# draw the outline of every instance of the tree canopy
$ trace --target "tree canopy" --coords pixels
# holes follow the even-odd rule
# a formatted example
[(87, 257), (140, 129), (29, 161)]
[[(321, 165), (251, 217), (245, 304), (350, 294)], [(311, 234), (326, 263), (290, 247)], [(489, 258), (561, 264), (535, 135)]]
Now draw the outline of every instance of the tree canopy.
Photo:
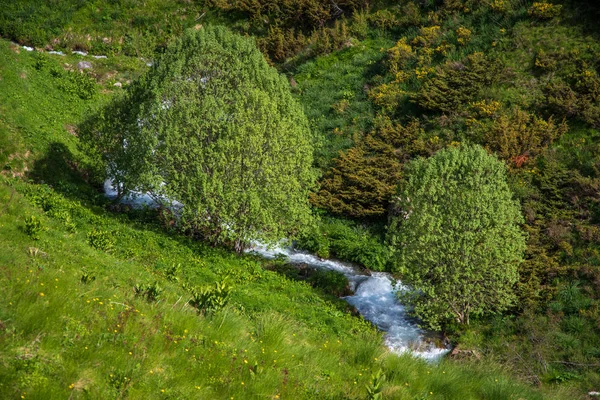
[(131, 86), (126, 95), (102, 111), (81, 136), (102, 155), (110, 177), (124, 194), (138, 190), (150, 192), (158, 198), (176, 200), (183, 204), (180, 221), (189, 229), (214, 243), (232, 244), (239, 252), (250, 239), (273, 241), (297, 230), (309, 221), (311, 216), (308, 195), (314, 184), (315, 174), (312, 168), (312, 140), (307, 120), (301, 108), (292, 97), (287, 80), (270, 67), (251, 39), (234, 34), (222, 27), (208, 27), (189, 31), (179, 40), (170, 46), (150, 70)]
[(428, 326), (436, 329), (453, 320), (462, 324), (469, 323), (469, 316), (502, 311), (511, 305), (515, 298), (513, 287), (518, 279), (517, 267), (522, 260), (525, 247), (525, 236), (518, 225), (522, 222), (519, 203), (513, 199), (507, 183), (505, 165), (479, 146), (463, 145), (442, 150), (429, 159), (419, 158), (410, 162), (406, 171), (406, 178), (395, 201), (395, 212), (389, 228), (389, 239), (395, 250), (396, 270), (403, 274), (403, 280), (415, 290), (406, 296), (414, 308), (414, 313)]

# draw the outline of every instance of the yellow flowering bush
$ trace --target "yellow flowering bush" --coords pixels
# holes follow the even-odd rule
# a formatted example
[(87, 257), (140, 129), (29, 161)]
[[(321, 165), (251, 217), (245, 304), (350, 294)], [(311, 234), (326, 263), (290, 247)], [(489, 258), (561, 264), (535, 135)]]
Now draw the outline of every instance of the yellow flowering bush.
[(445, 42), (441, 42), (443, 43), (441, 44), (434, 49), (435, 53), (440, 54), (445, 57), (446, 56), (447, 56), (449, 52), (452, 48), (453, 46)]
[(410, 75), (406, 72), (403, 71), (399, 71), (395, 74), (395, 78), (394, 82), (399, 83), (401, 83), (407, 80), (409, 76)]
[(369, 93), (369, 97), (373, 102), (375, 104), (384, 108), (392, 109), (397, 107), (402, 97), (404, 97), (407, 93), (401, 89), (397, 84), (391, 83), (389, 84), (384, 84), (374, 87)]
[(420, 28), (419, 35), (413, 39), (412, 44), (416, 46), (427, 47), (433, 44), (440, 38), (442, 34), (441, 29), (439, 25), (435, 25), (433, 26)]
[(426, 77), (435, 71), (434, 68), (430, 67), (420, 67), (422, 68), (418, 68), (415, 70), (416, 78), (420, 80)]
[(471, 39), (472, 31), (467, 28), (463, 27), (459, 27), (456, 31), (457, 37), (457, 41), (460, 45), (464, 45), (468, 43)]
[(563, 5), (555, 5), (550, 3), (544, 2), (534, 2), (532, 6), (529, 8), (528, 13), (529, 15), (539, 19), (550, 19), (555, 17), (559, 15)]
[(543, 70), (548, 71), (552, 71), (556, 69), (557, 65), (557, 57), (553, 54), (547, 53), (541, 49), (540, 49), (536, 55), (535, 62), (535, 66)]
[(565, 122), (556, 123), (552, 117), (547, 120), (516, 107), (509, 112), (504, 113), (497, 118), (487, 133), (485, 138), (488, 148), (493, 151), (501, 158), (509, 160), (517, 160), (516, 157), (523, 155), (532, 157), (538, 154), (567, 130), (567, 126)]
[(480, 116), (485, 117), (489, 117), (494, 116), (497, 112), (503, 105), (497, 101), (482, 100), (470, 103), (471, 108), (475, 110)]
[(489, 5), (491, 9), (497, 12), (503, 12), (507, 10), (507, 2), (504, 0), (494, 0), (490, 2)]
[(396, 45), (388, 50), (388, 63), (390, 71), (395, 74), (396, 73), (406, 66), (407, 63), (414, 58), (416, 54), (410, 44), (408, 44), (406, 38), (401, 38), (396, 44)]

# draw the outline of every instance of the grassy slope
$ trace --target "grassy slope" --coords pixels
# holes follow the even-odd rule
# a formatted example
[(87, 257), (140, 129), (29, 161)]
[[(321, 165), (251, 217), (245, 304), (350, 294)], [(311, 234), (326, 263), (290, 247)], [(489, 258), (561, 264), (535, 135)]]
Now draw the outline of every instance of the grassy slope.
[[(68, 201), (48, 188), (28, 184), (4, 182), (0, 188), (3, 214), (0, 218), (0, 283), (5, 289), (0, 294), (2, 333), (0, 340), (1, 390), (12, 397), (41, 398), (61, 398), (73, 393), (73, 398), (106, 398), (117, 396), (132, 398), (342, 398), (362, 398), (371, 373), (381, 368), (390, 377), (384, 391), (395, 398), (519, 398), (545, 398), (491, 368), (478, 371), (451, 363), (433, 367), (423, 362), (387, 354), (378, 333), (346, 311), (345, 303), (317, 293), (306, 284), (289, 280), (262, 267), (260, 261), (249, 257), (239, 257), (157, 231), (148, 226), (132, 224), (127, 218), (106, 214), (100, 209)], [(180, 285), (202, 286), (220, 279), (226, 275), (233, 286), (230, 305), (211, 315), (201, 316), (185, 302), (191, 295)], [(109, 232), (116, 245), (108, 252), (93, 248), (85, 238), (92, 227)], [(163, 291), (154, 303), (136, 295), (133, 288), (136, 284), (157, 282)], [(37, 242), (24, 233), (24, 218), (30, 215), (37, 216), (45, 229)], [(169, 275), (165, 268), (175, 264), (184, 266), (179, 274)], [(65, 229), (64, 214), (70, 215), (76, 232)], [(84, 274), (97, 278), (86, 285), (81, 279)]]
[[(53, 188), (6, 178), (0, 184), (0, 298), (0, 391), (9, 398), (211, 398), (364, 398), (371, 374), (381, 368), (389, 376), (383, 392), (389, 398), (471, 399), (550, 398), (515, 382), (491, 365), (476, 369), (447, 362), (435, 368), (419, 361), (387, 354), (379, 334), (359, 319), (351, 316), (342, 302), (314, 291), (304, 283), (294, 282), (263, 268), (262, 261), (204, 247), (127, 216), (108, 213), (85, 182), (72, 171), (72, 163), (80, 160), (76, 138), (69, 133), (69, 126), (79, 123), (85, 112), (106, 100), (112, 80), (104, 80), (105, 87), (91, 100), (83, 100), (75, 93), (65, 92), (62, 78), (54, 78), (49, 71), (72, 59), (48, 59), (47, 68), (35, 69), (35, 54), (11, 51), (9, 43), (1, 41), (0, 91), (2, 110), (0, 143), (13, 143), (21, 158), (29, 150), (32, 154), (27, 160), (33, 177), (43, 177)], [(212, 315), (202, 316), (185, 303), (191, 294), (181, 286), (207, 286), (227, 276), (233, 286), (230, 305)], [(155, 283), (164, 290), (154, 303), (134, 294), (135, 284)], [(128, 59), (111, 59), (106, 61), (119, 77), (136, 72)], [(37, 242), (25, 233), (25, 218), (35, 216), (44, 228)], [(89, 234), (94, 230), (102, 232), (113, 245), (104, 250), (90, 246)], [(166, 268), (180, 263), (183, 269), (171, 276)], [(5, 175), (24, 170), (13, 164)], [(2, 147), (6, 160), (14, 155)], [(86, 285), (83, 275), (96, 277)]]
[(142, 4), (136, 1), (125, 0), (105, 1), (88, 1), (58, 0), (48, 4), (27, 0), (15, 2), (6, 2), (0, 15), (0, 35), (16, 40), (23, 44), (40, 47), (50, 44), (57, 49), (76, 49), (105, 54), (121, 53), (133, 56), (142, 56), (151, 57), (156, 47), (164, 45), (167, 41), (182, 33), (184, 29), (207, 19), (206, 15), (202, 16), (205, 10), (202, 2), (190, 2), (178, 0), (161, 1), (157, 0), (146, 1)]
[(298, 84), (296, 92), (297, 97), (304, 107), (314, 132), (318, 133), (317, 166), (324, 170), (329, 166), (332, 158), (337, 156), (340, 150), (346, 150), (353, 142), (353, 135), (369, 132), (374, 116), (374, 110), (367, 96), (365, 85), (378, 70), (378, 62), (384, 54), (379, 49), (392, 45), (386, 39), (364, 41), (353, 47), (305, 63), (298, 68), (294, 77)]

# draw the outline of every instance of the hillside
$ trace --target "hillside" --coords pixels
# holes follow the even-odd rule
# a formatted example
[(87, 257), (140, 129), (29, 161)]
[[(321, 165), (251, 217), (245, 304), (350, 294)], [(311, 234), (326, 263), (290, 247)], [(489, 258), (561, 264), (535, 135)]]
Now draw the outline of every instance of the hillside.
[[(381, 385), (383, 398), (582, 398), (600, 388), (599, 278), (600, 250), (600, 49), (597, 5), (591, 1), (462, 0), (381, 2), (341, 1), (329, 5), (309, 0), (241, 2), (131, 1), (94, 2), (55, 1), (51, 6), (23, 0), (0, 7), (0, 283), (0, 389), (10, 398), (367, 398), (379, 370), (387, 376)], [(104, 198), (99, 164), (80, 140), (79, 129), (129, 89), (185, 30), (216, 23), (253, 38), (270, 63), (288, 78), (293, 96), (302, 106), (311, 126), (320, 187), (309, 197), (320, 222), (295, 243), (325, 258), (334, 257), (404, 278), (393, 259), (387, 224), (398, 212), (394, 197), (411, 161), (464, 143), (480, 145), (506, 163), (510, 189), (520, 204), (528, 243), (514, 290), (517, 301), (503, 314), (482, 314), (465, 325), (447, 321), (442, 330), (457, 350), (438, 366), (387, 351), (381, 334), (334, 294), (343, 293), (339, 277), (306, 278), (282, 260), (268, 261), (249, 255), (240, 255), (183, 234), (166, 214), (114, 204)]]

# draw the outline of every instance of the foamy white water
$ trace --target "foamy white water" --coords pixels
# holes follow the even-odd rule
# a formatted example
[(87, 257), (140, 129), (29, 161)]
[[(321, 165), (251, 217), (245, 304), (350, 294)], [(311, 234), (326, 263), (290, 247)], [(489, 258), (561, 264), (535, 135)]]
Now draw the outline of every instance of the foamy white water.
[[(141, 208), (145, 207), (154, 208), (158, 208), (162, 205), (174, 211), (180, 210), (183, 205), (180, 202), (169, 199), (163, 196), (151, 196), (149, 193), (134, 191), (120, 198), (120, 203), (129, 205), (135, 208)], [(118, 192), (111, 178), (104, 181), (104, 190), (105, 196), (111, 199), (116, 199), (118, 195)]]
[(396, 292), (407, 289), (398, 280), (393, 284), (390, 274), (378, 272), (366, 275), (357, 268), (339, 261), (323, 259), (311, 254), (284, 247), (269, 248), (256, 242), (253, 247), (246, 251), (255, 253), (269, 259), (284, 256), (292, 263), (305, 264), (312, 267), (333, 270), (343, 273), (349, 280), (354, 295), (342, 298), (356, 308), (363, 317), (385, 332), (385, 343), (390, 350), (398, 354), (408, 353), (432, 361), (438, 361), (450, 349), (437, 347), (430, 341), (426, 339), (426, 332), (421, 329), (413, 322), (409, 320), (404, 306), (397, 300)]
[[(147, 193), (138, 192), (134, 192), (121, 198), (120, 203), (129, 205), (133, 207), (138, 207), (142, 208), (145, 206), (152, 208), (157, 208), (161, 205), (155, 199)], [(117, 189), (111, 179), (106, 179), (104, 183), (104, 192), (107, 197), (111, 199), (116, 199), (118, 195)]]

